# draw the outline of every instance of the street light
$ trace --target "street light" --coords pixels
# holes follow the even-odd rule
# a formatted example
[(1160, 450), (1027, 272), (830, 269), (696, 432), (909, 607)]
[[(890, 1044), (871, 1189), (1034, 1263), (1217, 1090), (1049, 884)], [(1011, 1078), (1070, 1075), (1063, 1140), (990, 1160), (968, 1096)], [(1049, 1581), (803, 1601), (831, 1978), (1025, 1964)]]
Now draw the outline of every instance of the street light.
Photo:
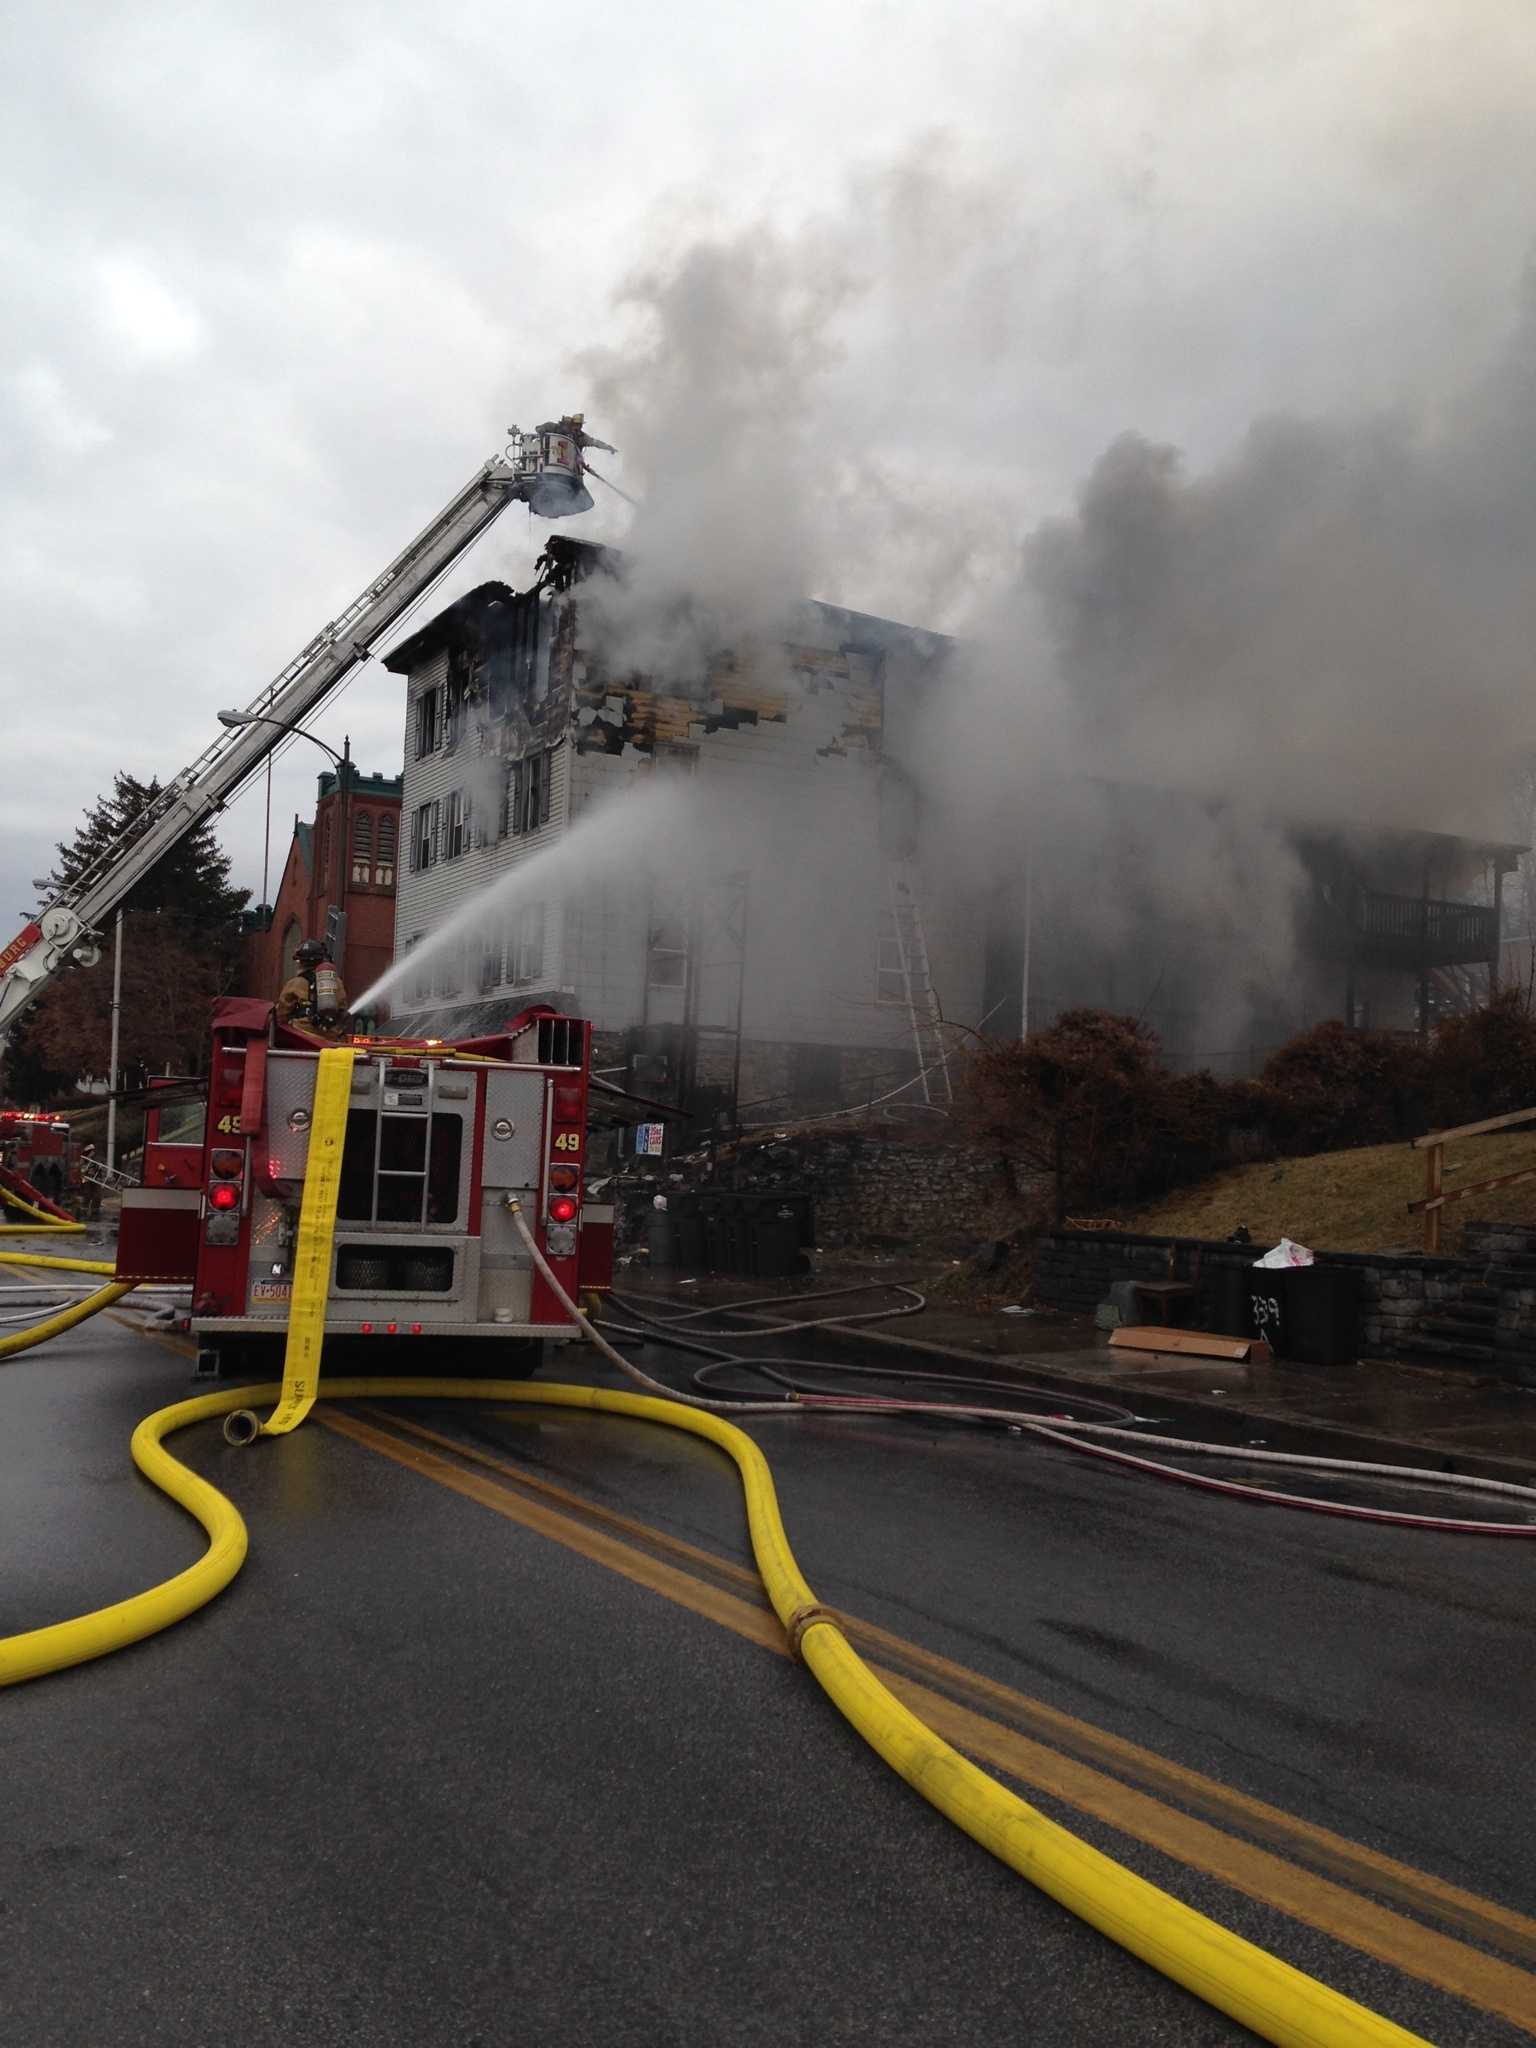
[(228, 729), (236, 729), (255, 723), (265, 723), (304, 738), (321, 748), (340, 768), (349, 756), (349, 738), (344, 738), (345, 755), (339, 755), (328, 744), (298, 725), (262, 714), (246, 711), (222, 710), (216, 713), (217, 721)]
[[(310, 741), (326, 753), (337, 766), (339, 790), (339, 889), (340, 952), (345, 955), (348, 885), (351, 856), (349, 830), (350, 740), (346, 734), (340, 756), (326, 743), (299, 725), (249, 711), (221, 710), (216, 713), (217, 721), (228, 729), (234, 730), (256, 723), (265, 723)], [(344, 958), (336, 964), (344, 971)]]

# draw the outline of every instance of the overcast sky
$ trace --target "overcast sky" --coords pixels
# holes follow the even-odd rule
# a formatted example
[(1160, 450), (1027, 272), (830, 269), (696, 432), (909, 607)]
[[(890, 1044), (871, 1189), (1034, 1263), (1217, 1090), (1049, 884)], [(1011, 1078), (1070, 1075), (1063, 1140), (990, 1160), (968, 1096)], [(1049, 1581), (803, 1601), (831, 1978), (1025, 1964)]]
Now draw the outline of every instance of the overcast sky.
[[(773, 402), (813, 408), (816, 435), (855, 481), (844, 525), (818, 528), (812, 593), (951, 627), (1036, 521), (1066, 509), (1105, 444), (1132, 427), (1213, 463), (1265, 412), (1432, 406), (1508, 335), (1536, 225), (1531, 146), (1536, 10), (1523, 0), (1295, 0), (1285, 9), (1187, 0), (1033, 0), (978, 4), (472, 4), (138, 3), (60, 5), (13, 16), (5, 76), (0, 509), (5, 630), (0, 661), (0, 924), (28, 909), (54, 847), (118, 767), (168, 777), (381, 567), (518, 423), (588, 404), (593, 429), (644, 440), (645, 402), (670, 343), (656, 293), (693, 247), (786, 251), (777, 284), (811, 340)], [(316, 722), (367, 769), (399, 772), (402, 684), (374, 664)], [(443, 595), (492, 574), (520, 582), (545, 530), (514, 511), (478, 546)], [(319, 755), (300, 743), (275, 768), (273, 886), (296, 809), (310, 810)], [(238, 883), (260, 890), (263, 828), (259, 789), (222, 821)], [(618, 538), (624, 520), (606, 506), (569, 530)], [(768, 469), (749, 518), (764, 532), (777, 514)]]

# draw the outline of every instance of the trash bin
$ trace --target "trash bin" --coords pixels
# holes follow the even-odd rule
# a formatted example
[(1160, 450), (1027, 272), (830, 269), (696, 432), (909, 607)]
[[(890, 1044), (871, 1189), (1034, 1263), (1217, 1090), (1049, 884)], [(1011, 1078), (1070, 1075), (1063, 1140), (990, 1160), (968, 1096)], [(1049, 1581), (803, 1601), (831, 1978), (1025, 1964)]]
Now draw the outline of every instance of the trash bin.
[(650, 1264), (654, 1267), (673, 1267), (677, 1262), (677, 1237), (673, 1219), (668, 1211), (653, 1208), (647, 1220), (647, 1242)]
[(750, 1220), (748, 1247), (748, 1270), (754, 1278), (775, 1278), (801, 1273), (806, 1267), (800, 1248), (800, 1223), (795, 1211), (786, 1205), (776, 1212), (760, 1213)]
[(682, 1268), (688, 1270), (702, 1270), (706, 1264), (705, 1233), (704, 1219), (695, 1209), (676, 1214), (674, 1222), (676, 1247), (676, 1262)]
[(1276, 1357), (1295, 1363), (1330, 1365), (1354, 1363), (1358, 1359), (1360, 1339), (1360, 1272), (1356, 1268), (1316, 1264), (1267, 1269), (1254, 1267), (1250, 1273), (1251, 1334), (1267, 1339)]
[(1276, 1357), (1288, 1357), (1289, 1319), (1287, 1312), (1289, 1283), (1297, 1268), (1254, 1268), (1247, 1273), (1248, 1313), (1247, 1326), (1243, 1334), (1266, 1340)]
[(1353, 1364), (1358, 1360), (1360, 1345), (1360, 1272), (1357, 1268), (1319, 1264), (1291, 1269), (1285, 1276), (1285, 1357), (1296, 1362), (1321, 1365)]
[(1251, 1268), (1241, 1264), (1206, 1264), (1201, 1275), (1199, 1294), (1200, 1305), (1209, 1317), (1211, 1333), (1236, 1337), (1246, 1337), (1253, 1334)]

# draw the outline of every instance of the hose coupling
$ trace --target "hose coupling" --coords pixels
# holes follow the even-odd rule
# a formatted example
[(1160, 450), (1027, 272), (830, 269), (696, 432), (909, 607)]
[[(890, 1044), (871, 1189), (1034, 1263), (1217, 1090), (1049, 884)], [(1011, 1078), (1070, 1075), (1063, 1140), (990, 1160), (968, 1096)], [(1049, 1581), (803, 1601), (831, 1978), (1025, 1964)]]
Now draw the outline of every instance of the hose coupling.
[(842, 1631), (841, 1619), (835, 1611), (821, 1604), (813, 1603), (800, 1606), (791, 1616), (786, 1628), (791, 1656), (798, 1661), (804, 1662), (802, 1646), (804, 1636), (811, 1627), (822, 1624), (830, 1625)]

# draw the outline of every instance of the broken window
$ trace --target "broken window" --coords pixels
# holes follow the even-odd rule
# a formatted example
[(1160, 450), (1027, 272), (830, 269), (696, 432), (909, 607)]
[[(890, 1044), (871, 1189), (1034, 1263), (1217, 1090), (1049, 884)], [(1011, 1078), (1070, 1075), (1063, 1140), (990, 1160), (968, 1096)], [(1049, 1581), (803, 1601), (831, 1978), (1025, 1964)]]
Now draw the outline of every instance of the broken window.
[(461, 789), (450, 793), (447, 799), (447, 812), (444, 857), (450, 860), (460, 858), (470, 845), (471, 819), (471, 800), (468, 792)]
[(490, 924), (482, 934), (479, 943), (479, 968), (478, 985), (481, 993), (491, 993), (501, 984), (503, 951), (502, 935), (498, 925)]
[(501, 836), (530, 834), (549, 822), (551, 810), (553, 751), (545, 750), (508, 763), (504, 791)]
[(419, 761), (437, 750), (439, 742), (440, 695), (438, 688), (432, 687), (422, 693), (417, 704), (415, 757)]
[(441, 805), (435, 800), (418, 807), (414, 814), (411, 853), (411, 865), (414, 872), (430, 868), (435, 862), (437, 851), (438, 820)]
[(374, 815), (368, 811), (354, 813), (351, 823), (352, 853), (351, 879), (354, 884), (369, 885), (373, 879), (372, 864), (374, 837)]
[(653, 925), (648, 936), (647, 957), (647, 983), (651, 988), (682, 989), (687, 983), (688, 954), (687, 930), (682, 920), (663, 918)]
[(397, 827), (395, 815), (391, 812), (382, 812), (378, 818), (376, 859), (374, 879), (380, 887), (390, 888), (394, 887), (397, 846)]

